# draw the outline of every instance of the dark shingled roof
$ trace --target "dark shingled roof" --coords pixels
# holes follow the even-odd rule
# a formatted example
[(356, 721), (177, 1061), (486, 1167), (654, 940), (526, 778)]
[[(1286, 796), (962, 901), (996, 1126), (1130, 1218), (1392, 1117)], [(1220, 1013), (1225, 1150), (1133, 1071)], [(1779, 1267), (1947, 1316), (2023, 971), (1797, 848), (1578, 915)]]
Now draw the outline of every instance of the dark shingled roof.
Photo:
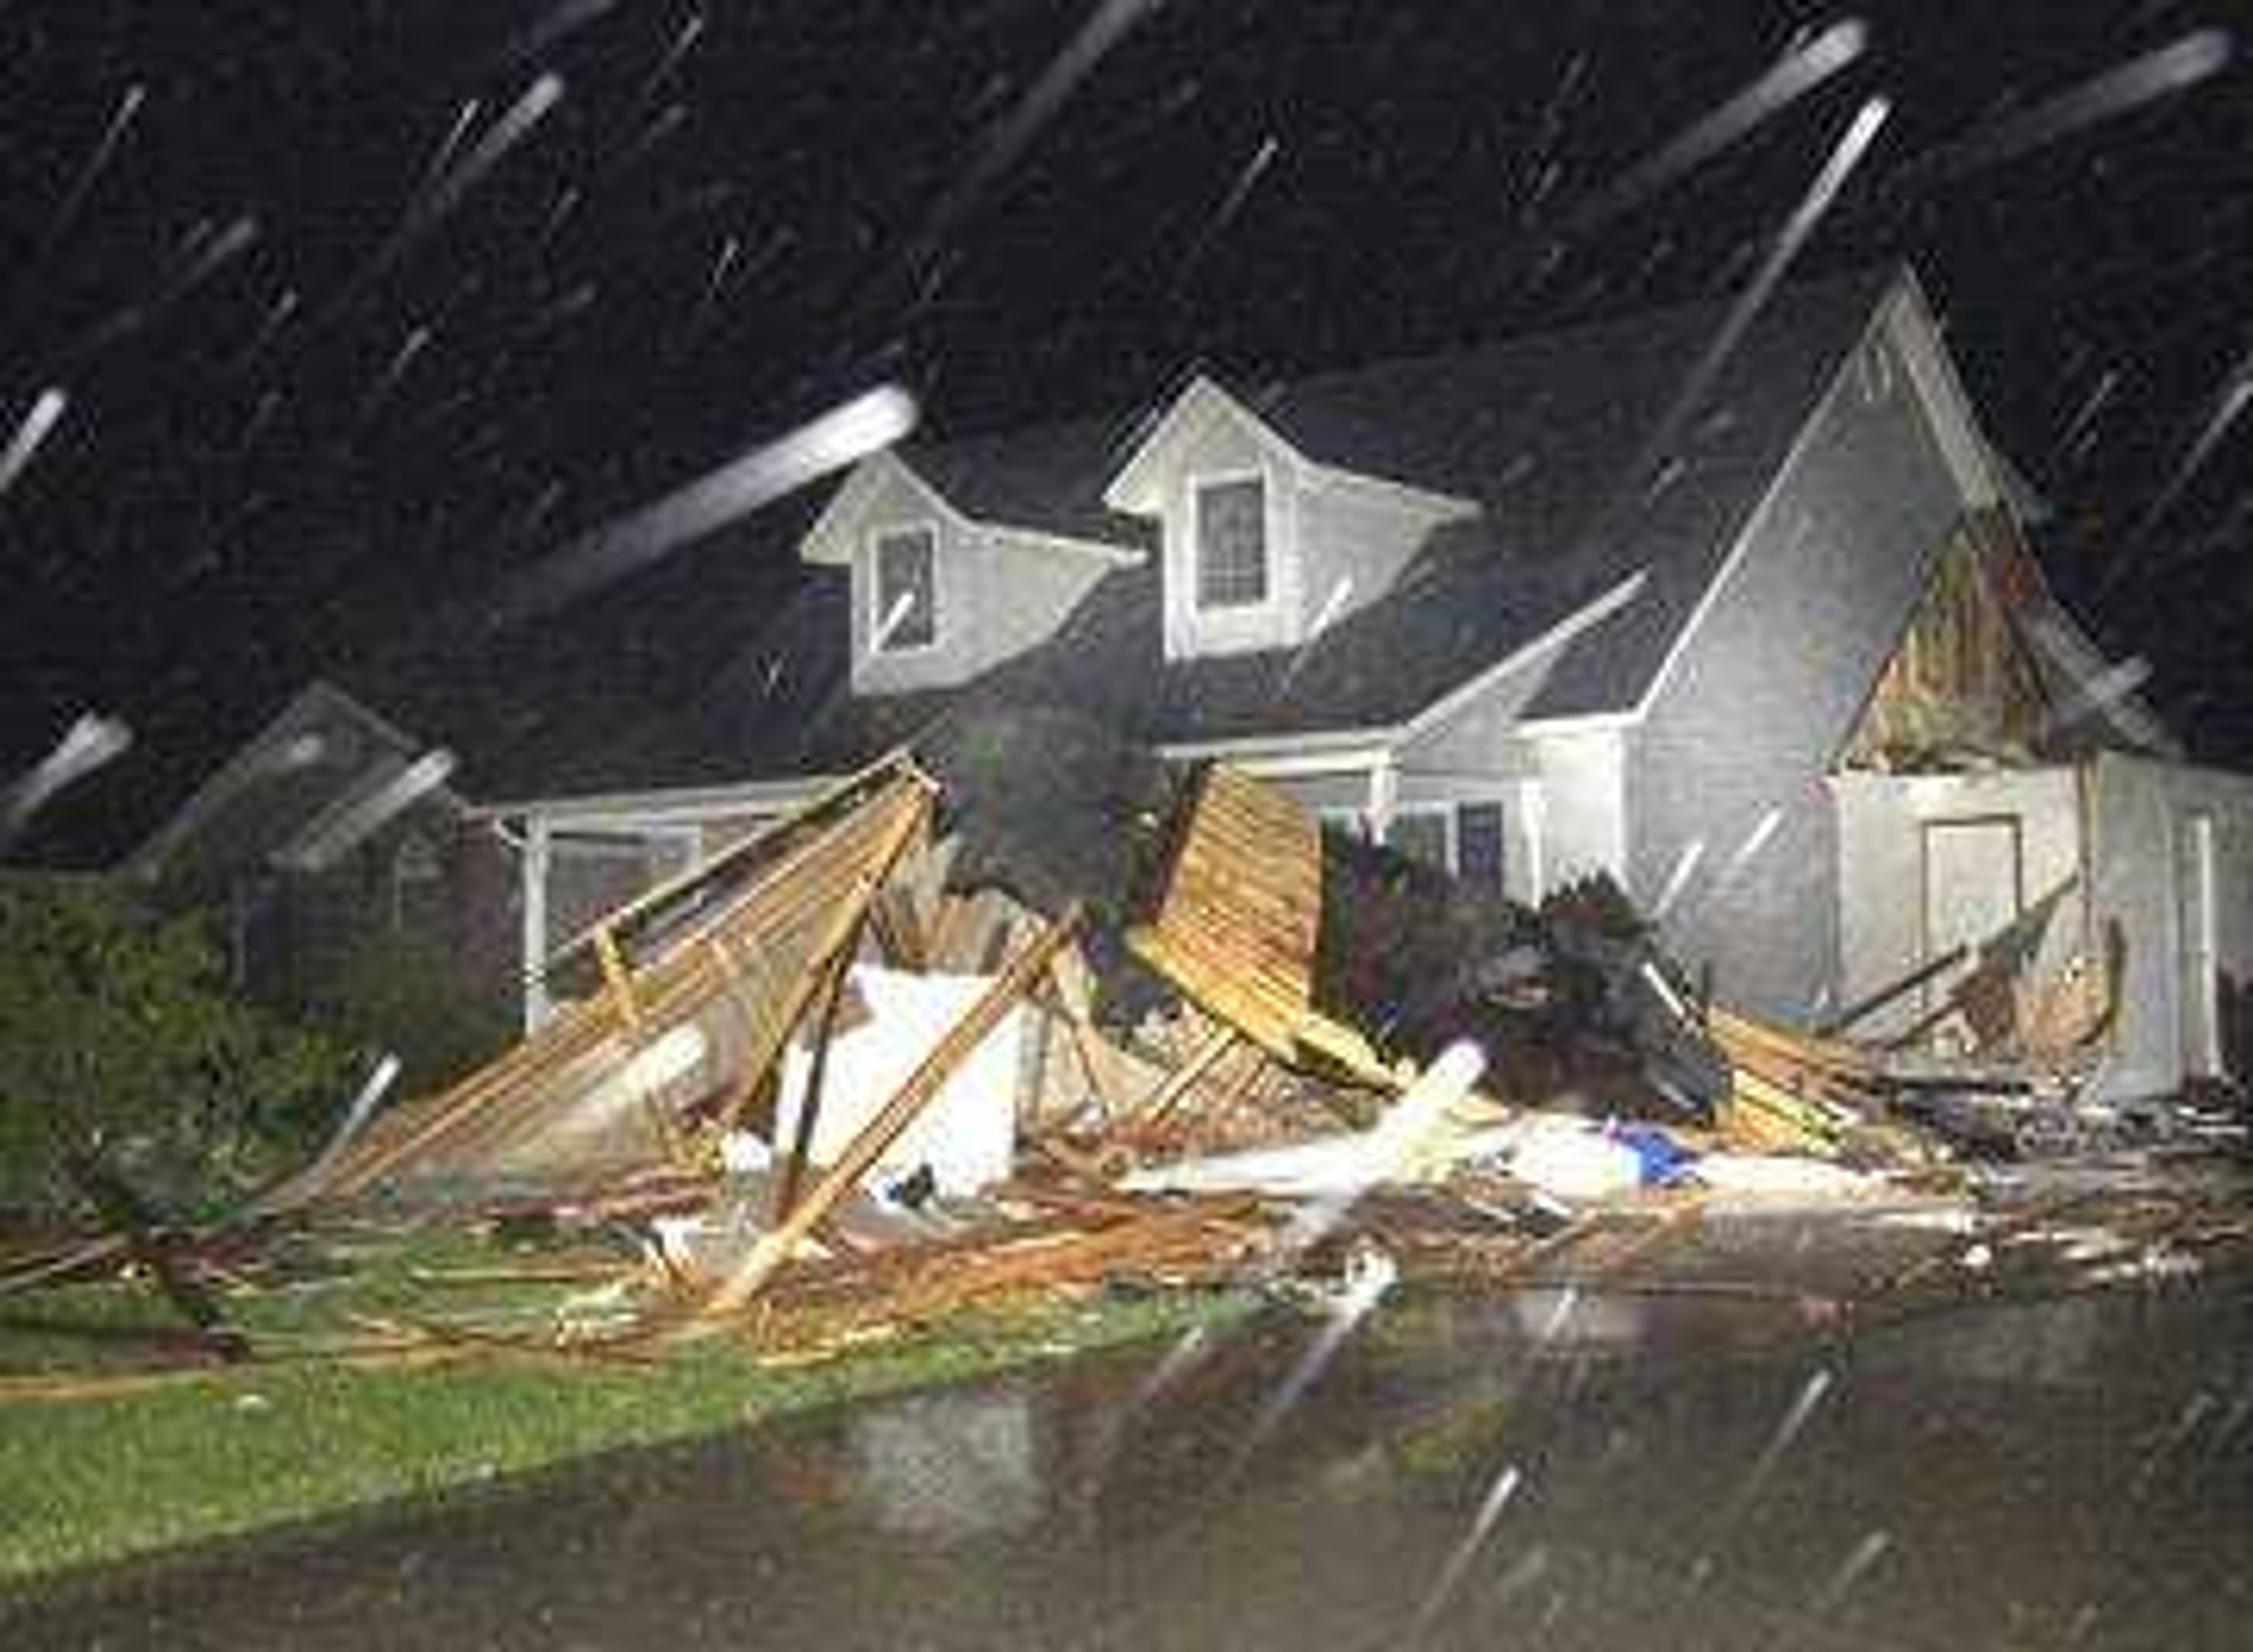
[[(660, 714), (573, 767), (570, 786), (516, 786), (513, 796), (703, 784), (833, 771), (856, 764), (953, 710), (996, 701), (1054, 704), (1106, 718), (1125, 734), (1156, 743), (1393, 727), (1639, 572), (1645, 582), (1634, 599), (1566, 645), (1527, 714), (1559, 716), (1629, 708), (1639, 701), (1895, 275), (1881, 268), (1777, 292), (1748, 331), (1654, 483), (1623, 503), (1621, 486), (1726, 310), (1722, 303), (1694, 305), (1455, 352), (1230, 391), (1316, 463), (1479, 501), (1482, 514), (1439, 529), (1386, 595), (1342, 619), (1307, 649), (1164, 661), (1156, 560), (1106, 573), (1050, 639), (957, 689), (863, 698), (848, 694), (846, 575), (814, 569), (790, 603), (687, 709)], [(1151, 423), (1147, 415), (1123, 415), (909, 450), (907, 462), (969, 516), (1114, 542), (1147, 543), (1147, 527), (1103, 508), (1099, 493)]]
[[(1306, 650), (1164, 661), (1155, 561), (1106, 573), (1050, 640), (956, 690), (862, 699), (849, 694), (845, 575), (795, 566), (796, 546), (820, 501), (762, 513), (559, 621), (456, 646), (409, 645), (386, 659), (341, 666), (336, 678), (371, 708), (464, 757), (457, 787), (482, 800), (724, 784), (845, 769), (918, 732), (953, 708), (998, 701), (1054, 703), (1104, 717), (1127, 735), (1163, 742), (1384, 728), (1404, 721), (1638, 571), (1646, 576), (1636, 597), (1565, 647), (1526, 714), (1562, 715), (1627, 708), (1638, 702), (1896, 272), (1879, 269), (1777, 291), (1748, 331), (1657, 484), (1621, 509), (1621, 484), (1726, 310), (1702, 303), (1436, 355), (1269, 383), (1219, 375), (1226, 388), (1314, 462), (1479, 501), (1482, 516), (1437, 531), (1387, 595), (1343, 618)], [(1153, 547), (1155, 525), (1108, 511), (1099, 496), (1163, 411), (1147, 408), (966, 439), (910, 444), (902, 457), (969, 517), (1112, 544)], [(139, 749), (58, 803), (12, 859), (104, 862), (149, 831), (226, 752), (218, 742), (148, 729)], [(40, 852), (76, 838), (74, 854)]]

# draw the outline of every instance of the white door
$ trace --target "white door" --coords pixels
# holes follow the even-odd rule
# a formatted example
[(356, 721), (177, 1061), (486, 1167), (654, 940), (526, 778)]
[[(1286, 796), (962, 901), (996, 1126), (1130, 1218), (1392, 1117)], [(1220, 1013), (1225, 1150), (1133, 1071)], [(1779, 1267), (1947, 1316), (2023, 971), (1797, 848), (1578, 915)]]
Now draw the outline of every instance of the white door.
[(2180, 818), (2177, 823), (2175, 881), (2178, 907), (2179, 1012), (2181, 1057), (2186, 1076), (2217, 1076), (2222, 1069), (2218, 1034), (2214, 831), (2211, 816), (2201, 813)]
[(1991, 938), (2019, 916), (2023, 903), (2019, 821), (2011, 816), (1931, 821), (1924, 824), (1924, 959), (1932, 961), (1960, 945), (1969, 949), (1964, 959), (1933, 980), (1926, 989), (1927, 1007), (1938, 1007), (1958, 976), (1975, 964), (1978, 944)]

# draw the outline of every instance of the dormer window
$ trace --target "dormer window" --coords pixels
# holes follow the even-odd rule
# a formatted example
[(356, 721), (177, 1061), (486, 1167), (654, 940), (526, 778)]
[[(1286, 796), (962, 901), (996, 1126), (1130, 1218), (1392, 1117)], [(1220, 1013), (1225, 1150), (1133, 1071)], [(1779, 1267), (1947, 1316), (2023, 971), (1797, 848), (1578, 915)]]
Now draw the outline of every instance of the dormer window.
[(933, 647), (937, 644), (936, 532), (927, 526), (881, 530), (874, 538), (869, 622), (870, 653), (903, 654)]
[(1267, 603), (1271, 590), (1265, 482), (1255, 475), (1200, 480), (1191, 489), (1196, 600), (1200, 610), (1257, 607)]

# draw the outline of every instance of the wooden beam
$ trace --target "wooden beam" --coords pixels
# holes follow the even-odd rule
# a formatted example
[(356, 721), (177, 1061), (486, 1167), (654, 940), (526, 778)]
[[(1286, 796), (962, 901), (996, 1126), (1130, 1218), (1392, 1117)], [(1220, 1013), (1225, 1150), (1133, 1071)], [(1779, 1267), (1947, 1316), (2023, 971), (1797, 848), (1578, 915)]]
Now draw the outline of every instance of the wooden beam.
[(1044, 972), (1056, 951), (1071, 938), (1082, 919), (1076, 903), (1035, 939), (966, 1010), (780, 1224), (761, 1237), (742, 1265), (704, 1304), (697, 1317), (707, 1323), (727, 1317), (747, 1304), (773, 1277), (820, 1223), (853, 1192), (886, 1152)]
[(1129, 1121), (1139, 1126), (1161, 1123), (1233, 1047), (1239, 1035), (1234, 1027), (1227, 1022), (1217, 1022), (1189, 1055), (1132, 1113)]
[[(921, 781), (868, 799), (861, 810), (827, 827), (801, 851), (768, 869), (699, 935), (683, 937), (631, 972), (641, 1010), (651, 1026), (665, 1027), (694, 1015), (732, 983), (725, 969), (726, 946), (715, 952), (706, 943), (746, 941), (756, 951), (778, 934), (787, 939), (786, 957), (793, 970), (781, 1011), (752, 1041), (744, 1083), (720, 1118), (724, 1127), (738, 1119), (821, 979), (822, 965), (871, 890), (882, 886), (889, 867), (926, 827), (935, 793)], [(524, 1115), (552, 1099), (551, 1084), (567, 1079), (575, 1066), (593, 1058), (618, 1031), (613, 1007), (605, 995), (568, 1005), (534, 1035), (447, 1091), (394, 1118), (358, 1146), (331, 1182), (331, 1194), (348, 1197), (408, 1161), (461, 1148), (466, 1138), (520, 1127)], [(812, 945), (797, 945), (798, 936), (812, 929)]]
[(771, 1226), (786, 1222), (798, 1199), (813, 1146), (838, 1009), (842, 1000), (867, 914), (864, 909), (864, 923), (856, 924), (829, 964), (822, 1004), (817, 1020), (806, 1083), (798, 1107), (792, 1142), (781, 1163), (771, 1217)]
[(1077, 944), (1061, 949), (1050, 964), (1050, 977), (1057, 1007), (1065, 1020), (1071, 1045), (1087, 1084), (1107, 1120), (1122, 1112), (1123, 1086), (1113, 1059), (1116, 1053), (1094, 1026), (1092, 973)]
[(827, 975), (826, 965), (857, 935), (867, 909), (890, 875), (893, 867), (922, 831), (930, 818), (930, 805), (927, 797), (920, 806), (905, 812), (868, 871), (856, 879), (847, 896), (831, 913), (810, 956), (809, 965), (785, 992), (783, 1008), (768, 1028), (765, 1039), (748, 1051), (741, 1084), (718, 1120), (722, 1132), (735, 1128), (757, 1087), (775, 1063)]
[(643, 1025), (641, 1008), (612, 930), (606, 925), (596, 929), (593, 944), (606, 986), (621, 1023), (630, 1038), (638, 1039)]
[(229, 1324), (216, 1300), (181, 1262), (177, 1238), (164, 1232), (161, 1217), (122, 1176), (88, 1154), (73, 1154), (63, 1160), (66, 1172), (117, 1232), (131, 1258), (144, 1267), (162, 1294), (192, 1327), (199, 1344), (215, 1356), (230, 1363), (248, 1358), (251, 1349), (242, 1333)]
[[(816, 820), (866, 791), (873, 794), (882, 782), (903, 775), (912, 778), (931, 796), (937, 787), (910, 759), (903, 747), (888, 752), (813, 798), (714, 854), (659, 882), (544, 954), (544, 965), (549, 972), (593, 944), (597, 930), (629, 928), (693, 888), (707, 882), (771, 846), (778, 838)], [(795, 853), (760, 873), (764, 877), (788, 865)]]
[(1818, 1025), (1817, 1031), (1819, 1036), (1835, 1037), (1929, 981), (1964, 958), (1970, 951), (1969, 944), (1960, 944), (1851, 1004)]

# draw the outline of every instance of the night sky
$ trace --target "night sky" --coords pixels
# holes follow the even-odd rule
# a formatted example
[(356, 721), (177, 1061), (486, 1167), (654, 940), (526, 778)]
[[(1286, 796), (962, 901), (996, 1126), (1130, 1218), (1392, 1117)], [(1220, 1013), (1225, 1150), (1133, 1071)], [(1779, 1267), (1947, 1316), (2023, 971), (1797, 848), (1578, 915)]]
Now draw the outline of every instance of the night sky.
[[(907, 386), (939, 435), (1149, 401), (1200, 364), (1239, 379), (1421, 351), (1740, 288), (1866, 99), (1888, 97), (1893, 115), (1792, 267), (1800, 276), (1908, 254), (1928, 281), (1992, 434), (2060, 513), (2044, 550), (2059, 588), (2115, 654), (2148, 657), (2154, 700), (2204, 753), (2253, 763), (2253, 650), (2247, 649), (2253, 397), (2253, 116), (2244, 29), (2221, 3), (1908, 3), (1836, 10), (1708, 0), (1060, 2), (666, 0), (0, 0), (0, 445), (21, 437), (44, 389), (68, 399), (0, 497), (0, 759), (28, 763), (81, 710), (114, 711), (185, 764), (338, 661), (429, 653), (463, 717), (544, 673), (584, 699), (660, 700), (747, 637), (789, 582), (798, 499), (513, 634), (464, 645), (450, 627), (516, 568), (871, 384)], [(1867, 30), (1854, 60), (1662, 188), (1601, 192), (1797, 48), (1851, 17)], [(2100, 85), (2044, 120), (2027, 112), (2187, 38), (2190, 53)], [(2164, 65), (2213, 58), (2228, 65), (2173, 85)]]

